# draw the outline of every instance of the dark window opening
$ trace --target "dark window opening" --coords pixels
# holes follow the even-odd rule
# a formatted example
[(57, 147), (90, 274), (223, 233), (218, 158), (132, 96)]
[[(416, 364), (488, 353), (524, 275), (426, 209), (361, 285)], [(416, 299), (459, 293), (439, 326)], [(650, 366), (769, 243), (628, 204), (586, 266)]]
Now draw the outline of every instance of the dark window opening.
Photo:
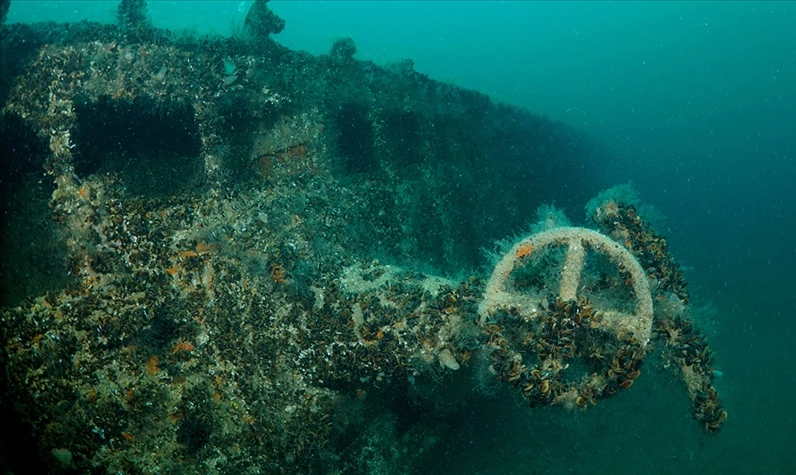
[(367, 111), (364, 107), (353, 104), (342, 105), (335, 116), (335, 122), (338, 132), (337, 144), (339, 152), (343, 158), (346, 170), (350, 172), (362, 172), (374, 170), (377, 164), (374, 146), (374, 130)]
[(422, 156), (422, 146), (423, 142), (421, 132), (421, 123), (417, 113), (404, 111), (393, 111), (386, 114), (384, 122), (384, 137), (388, 147), (391, 157), (397, 162), (402, 165), (412, 164), (418, 162)]
[(0, 210), (0, 306), (13, 306), (27, 297), (40, 295), (49, 290), (64, 286), (66, 273), (65, 250), (62, 242), (58, 237), (58, 227), (52, 219), (49, 204), (54, 188), (52, 178), (46, 175), (44, 168), (49, 152), (48, 143), (36, 134), (34, 130), (19, 117), (12, 114), (3, 114), (0, 119)]
[(174, 194), (196, 183), (200, 177), (203, 165), (200, 159), (201, 140), (193, 105), (176, 102), (161, 102), (141, 95), (133, 101), (113, 99), (103, 95), (98, 101), (78, 100), (75, 105), (78, 122), (73, 138), (75, 146), (73, 153), (76, 174), (81, 177), (99, 173), (118, 173), (131, 194), (148, 196)]

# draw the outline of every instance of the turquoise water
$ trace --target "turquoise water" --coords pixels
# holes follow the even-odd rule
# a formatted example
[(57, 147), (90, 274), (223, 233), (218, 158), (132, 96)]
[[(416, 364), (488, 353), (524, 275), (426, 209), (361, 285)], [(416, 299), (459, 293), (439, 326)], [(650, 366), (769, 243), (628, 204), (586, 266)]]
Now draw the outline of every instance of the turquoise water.
[[(713, 437), (697, 431), (680, 433), (691, 421), (666, 422), (667, 410), (688, 415), (687, 402), (675, 383), (662, 384), (566, 420), (568, 431), (588, 430), (575, 445), (538, 436), (554, 423), (546, 409), (517, 418), (520, 408), (473, 407), (473, 415), (428, 462), (430, 471), (510, 473), (533, 470), (533, 457), (561, 458), (561, 472), (586, 472), (590, 459), (599, 460), (600, 471), (641, 471), (665, 473), (688, 469), (692, 460), (704, 472), (787, 473), (796, 470), (792, 449), (796, 434), (792, 403), (796, 387), (796, 319), (792, 318), (796, 303), (796, 143), (796, 3), (676, 2), (669, 3), (405, 2), (274, 2), (269, 4), (288, 24), (276, 40), (290, 47), (324, 54), (338, 37), (351, 36), (358, 46), (357, 58), (383, 63), (411, 57), (418, 71), (579, 127), (609, 146), (613, 153), (609, 162), (582, 164), (609, 183), (633, 181), (644, 197), (667, 217), (663, 230), (676, 257), (689, 268), (687, 275), (696, 300), (713, 303), (718, 311), (708, 327), (722, 377), (719, 386), (731, 416), (723, 432)], [(239, 30), (249, 2), (148, 2), (155, 26), (201, 33), (233, 34)], [(115, 2), (13, 2), (7, 21), (114, 21)], [(604, 437), (590, 413), (618, 414), (616, 424), (627, 426), (626, 437)], [(652, 407), (643, 403), (653, 390), (673, 392), (671, 404)], [(622, 413), (617, 405), (631, 406)]]

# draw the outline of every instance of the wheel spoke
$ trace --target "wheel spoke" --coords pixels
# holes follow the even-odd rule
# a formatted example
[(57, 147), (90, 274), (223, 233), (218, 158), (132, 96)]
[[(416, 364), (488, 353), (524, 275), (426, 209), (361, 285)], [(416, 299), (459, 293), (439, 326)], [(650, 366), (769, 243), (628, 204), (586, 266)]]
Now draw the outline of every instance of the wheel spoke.
[(563, 301), (576, 300), (577, 296), (577, 290), (583, 269), (584, 265), (584, 247), (580, 239), (572, 239), (569, 244), (566, 255), (561, 277), (559, 295)]

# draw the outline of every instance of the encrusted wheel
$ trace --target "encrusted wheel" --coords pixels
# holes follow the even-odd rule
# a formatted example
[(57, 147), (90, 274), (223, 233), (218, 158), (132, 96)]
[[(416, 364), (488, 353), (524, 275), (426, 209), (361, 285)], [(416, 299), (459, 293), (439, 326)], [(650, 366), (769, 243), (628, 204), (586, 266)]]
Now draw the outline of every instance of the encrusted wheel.
[[(615, 393), (618, 388), (628, 388), (638, 375), (651, 333), (653, 310), (649, 284), (644, 270), (628, 250), (606, 236), (587, 228), (559, 227), (532, 235), (516, 243), (495, 266), (479, 308), (481, 323), (488, 335), (486, 348), (493, 360), (493, 368), (500, 378), (521, 389), (531, 403), (569, 403), (580, 406)], [(587, 267), (587, 250), (591, 259)]]
[(506, 286), (515, 270), (526, 265), (534, 254), (548, 246), (567, 245), (564, 263), (561, 274), (558, 296), (564, 302), (578, 299), (578, 288), (583, 271), (584, 264), (585, 246), (589, 246), (598, 252), (606, 254), (619, 268), (630, 275), (633, 290), (638, 301), (635, 315), (619, 311), (603, 310), (602, 325), (618, 334), (622, 332), (631, 332), (644, 347), (650, 339), (653, 311), (652, 299), (646, 275), (638, 262), (628, 250), (606, 236), (587, 228), (569, 227), (560, 227), (532, 235), (515, 244), (503, 257), (495, 267), (486, 288), (484, 298), (478, 309), (482, 323), (497, 310), (510, 310), (519, 314), (526, 318), (532, 318), (539, 312), (541, 301), (535, 301), (525, 296), (508, 292)]

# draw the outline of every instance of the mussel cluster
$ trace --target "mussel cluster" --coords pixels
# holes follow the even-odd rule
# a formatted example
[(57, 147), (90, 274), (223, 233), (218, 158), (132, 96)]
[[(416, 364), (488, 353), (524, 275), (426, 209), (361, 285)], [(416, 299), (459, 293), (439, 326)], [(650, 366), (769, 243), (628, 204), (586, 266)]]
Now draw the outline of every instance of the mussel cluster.
[(681, 302), (681, 309), (676, 316), (665, 310), (655, 312), (653, 325), (658, 346), (663, 348), (662, 357), (667, 363), (673, 361), (680, 367), (682, 376), (694, 405), (694, 417), (705, 425), (709, 431), (717, 431), (727, 419), (727, 413), (720, 404), (713, 382), (715, 372), (713, 355), (702, 332), (693, 324), (688, 309), (689, 295), (681, 268), (668, 251), (666, 241), (641, 219), (633, 205), (609, 200), (601, 205), (592, 218), (604, 232), (623, 245), (635, 256), (644, 268), (650, 280), (658, 283), (653, 290), (656, 302), (670, 301), (674, 297)]
[(717, 393), (715, 389), (711, 387), (706, 387), (705, 390), (700, 391), (696, 396), (694, 400), (695, 406), (694, 417), (698, 420), (704, 422), (706, 428), (711, 432), (719, 430), (726, 421), (728, 416), (727, 411), (723, 409), (719, 402)]
[(567, 301), (557, 298), (531, 319), (507, 314), (497, 316), (495, 323), (486, 326), (485, 331), (490, 335), (485, 347), (493, 363), (492, 367), (500, 379), (519, 389), (532, 407), (545, 404), (565, 404), (583, 407), (596, 404), (598, 399), (612, 396), (619, 389), (628, 388), (640, 374), (644, 350), (635, 338), (618, 337), (599, 326), (601, 315), (583, 296), (576, 301)]
[(689, 301), (689, 294), (686, 288), (687, 284), (680, 266), (669, 253), (666, 240), (639, 217), (636, 208), (632, 205), (612, 201), (603, 205), (600, 210), (592, 219), (600, 226), (601, 230), (628, 249), (641, 264), (650, 280), (658, 283), (653, 291), (659, 295), (665, 292), (670, 292), (677, 296), (686, 305)]
[(703, 423), (708, 430), (717, 431), (727, 419), (727, 413), (720, 404), (718, 394), (713, 385), (714, 373), (714, 358), (703, 333), (693, 325), (691, 321), (678, 316), (674, 318), (663, 318), (655, 322), (655, 333), (659, 340), (664, 342), (664, 358), (677, 363), (681, 369), (690, 396), (694, 404), (694, 417)]
[(442, 284), (431, 292), (425, 275), (403, 270), (386, 276), (385, 266), (377, 265), (364, 265), (355, 272), (361, 275), (363, 281), (373, 283), (372, 289), (349, 291), (338, 281), (331, 282), (324, 291), (323, 305), (315, 309), (313, 319), (307, 321), (308, 335), (312, 335), (311, 351), (305, 351), (298, 355), (304, 376), (319, 384), (347, 385), (351, 382), (386, 381), (399, 375), (403, 377), (424, 374), (440, 378), (444, 372), (466, 362), (478, 345), (477, 330), (472, 322), (476, 318), (475, 307), (484, 285), (477, 279), (471, 278), (457, 285)]

